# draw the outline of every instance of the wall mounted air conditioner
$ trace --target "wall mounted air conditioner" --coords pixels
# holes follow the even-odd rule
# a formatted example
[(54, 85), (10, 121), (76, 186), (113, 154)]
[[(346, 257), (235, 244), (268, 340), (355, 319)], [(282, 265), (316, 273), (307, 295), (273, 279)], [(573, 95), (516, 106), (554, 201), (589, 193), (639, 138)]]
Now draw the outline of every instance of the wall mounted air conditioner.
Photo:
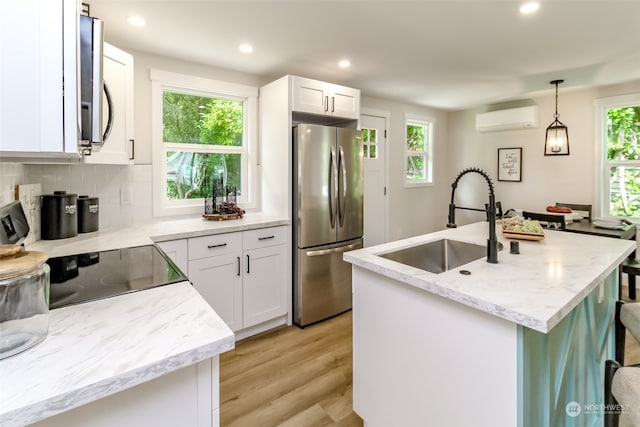
[(538, 127), (538, 105), (524, 107), (514, 108), (483, 113), (476, 114), (476, 130), (479, 132), (486, 132), (521, 129), (532, 129)]

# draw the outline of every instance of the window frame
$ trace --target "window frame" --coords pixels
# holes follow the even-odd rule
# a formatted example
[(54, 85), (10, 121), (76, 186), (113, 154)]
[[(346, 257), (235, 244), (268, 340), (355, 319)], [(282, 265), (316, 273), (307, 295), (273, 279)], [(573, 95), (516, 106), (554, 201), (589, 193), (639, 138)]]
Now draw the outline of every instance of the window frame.
[[(433, 186), (434, 182), (433, 178), (434, 174), (433, 170), (434, 166), (434, 152), (433, 154), (434, 147), (435, 119), (431, 117), (421, 116), (406, 113), (404, 118), (403, 137), (404, 153), (403, 160), (403, 178), (404, 188), (416, 188)], [(419, 125), (428, 127), (428, 132), (425, 132), (424, 151), (411, 151), (408, 149), (407, 132), (407, 125)], [(425, 179), (417, 181), (411, 181), (406, 178), (408, 156), (423, 156), (425, 159)]]
[[(202, 198), (171, 200), (166, 199), (166, 153), (170, 151), (241, 154), (241, 167), (242, 197), (238, 199), (238, 205), (246, 209), (257, 209), (258, 198), (257, 193), (259, 188), (258, 175), (259, 156), (257, 138), (257, 125), (258, 117), (257, 106), (258, 88), (244, 85), (152, 69), (150, 73), (152, 87), (151, 92), (151, 128), (153, 183), (153, 216), (195, 214), (204, 213), (204, 202)], [(164, 143), (163, 138), (163, 100), (165, 91), (202, 96), (224, 98), (243, 102), (243, 147), (174, 143)]]
[(635, 223), (640, 223), (640, 218), (634, 217), (629, 217), (613, 216), (610, 211), (610, 199), (611, 195), (609, 182), (610, 178), (610, 171), (612, 167), (621, 166), (631, 166), (640, 167), (640, 160), (609, 161), (607, 157), (608, 146), (607, 129), (606, 123), (607, 117), (607, 110), (613, 108), (621, 108), (640, 105), (640, 93), (634, 93), (625, 95), (602, 98), (594, 100), (595, 114), (595, 158), (596, 172), (594, 175), (594, 217), (599, 217), (607, 219), (616, 219), (625, 218)]

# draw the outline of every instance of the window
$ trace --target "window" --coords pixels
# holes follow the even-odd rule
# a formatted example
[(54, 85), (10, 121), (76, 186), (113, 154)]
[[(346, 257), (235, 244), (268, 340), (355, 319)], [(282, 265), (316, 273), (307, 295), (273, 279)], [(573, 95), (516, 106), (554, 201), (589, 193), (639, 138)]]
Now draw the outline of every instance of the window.
[(363, 139), (363, 144), (364, 158), (371, 159), (378, 159), (378, 133), (377, 129), (373, 128), (369, 128), (361, 127)]
[(255, 132), (257, 89), (250, 87), (152, 70), (152, 122), (154, 185), (154, 215), (202, 213), (204, 209), (204, 198), (212, 195), (213, 179), (221, 179), (225, 187), (234, 187), (238, 203), (245, 207), (252, 207), (256, 203), (251, 191), (256, 187), (255, 148)]
[(627, 217), (640, 217), (640, 94), (596, 100), (596, 115), (597, 131), (596, 140), (601, 169), (598, 175), (599, 181), (596, 185), (600, 198), (598, 202), (602, 216)]
[(432, 184), (433, 154), (433, 120), (407, 116), (405, 116), (405, 164), (406, 168), (405, 181), (405, 186), (413, 186), (428, 185)]

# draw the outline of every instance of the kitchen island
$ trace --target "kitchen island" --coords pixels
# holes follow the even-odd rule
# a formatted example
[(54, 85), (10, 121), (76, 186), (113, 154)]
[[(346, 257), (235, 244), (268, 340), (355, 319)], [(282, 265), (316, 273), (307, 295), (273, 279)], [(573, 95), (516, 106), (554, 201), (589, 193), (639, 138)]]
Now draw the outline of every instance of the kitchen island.
[(635, 249), (635, 242), (547, 230), (544, 241), (519, 241), (520, 254), (510, 254), (508, 240), (498, 236), (505, 248), (498, 255), (499, 264), (492, 264), (480, 259), (439, 274), (431, 273), (383, 258), (379, 255), (445, 238), (486, 245), (489, 224), (478, 223), (346, 253), (344, 259), (353, 264), (354, 409), (369, 427), (396, 425), (415, 427), (427, 425), (442, 426), (589, 426), (602, 424), (602, 411), (595, 405), (602, 404), (602, 373), (604, 360), (614, 357), (613, 327), (614, 303), (618, 294), (617, 265)]

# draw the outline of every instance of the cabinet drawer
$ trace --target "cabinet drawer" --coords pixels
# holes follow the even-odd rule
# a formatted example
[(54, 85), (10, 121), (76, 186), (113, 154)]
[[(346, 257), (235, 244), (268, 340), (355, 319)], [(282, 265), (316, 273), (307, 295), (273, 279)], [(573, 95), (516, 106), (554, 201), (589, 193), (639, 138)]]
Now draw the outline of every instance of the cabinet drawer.
[(194, 238), (190, 238), (188, 242), (188, 250), (189, 260), (199, 259), (203, 258), (228, 254), (234, 252), (242, 252), (242, 233), (227, 233), (225, 234), (219, 234)]
[(272, 227), (268, 228), (258, 229), (243, 232), (243, 249), (247, 250), (276, 245), (283, 244), (286, 242), (286, 236), (285, 227)]

